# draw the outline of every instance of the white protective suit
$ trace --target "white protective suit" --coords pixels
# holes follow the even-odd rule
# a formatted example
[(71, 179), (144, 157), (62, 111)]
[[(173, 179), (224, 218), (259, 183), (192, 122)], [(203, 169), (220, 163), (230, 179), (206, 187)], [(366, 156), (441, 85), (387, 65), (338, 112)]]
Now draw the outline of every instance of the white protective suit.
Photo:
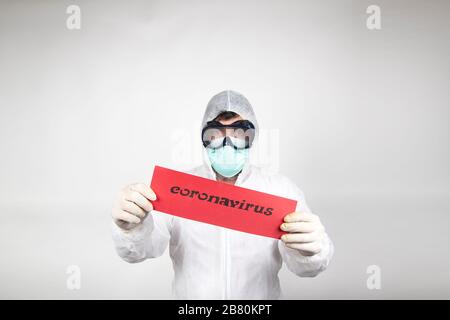
[[(113, 237), (118, 254), (127, 262), (133, 263), (161, 256), (168, 246), (174, 269), (173, 291), (176, 298), (183, 299), (279, 299), (281, 294), (278, 273), (284, 261), (289, 270), (301, 277), (313, 277), (325, 269), (329, 263), (333, 253), (333, 245), (326, 234), (323, 240), (323, 251), (313, 256), (302, 256), (299, 251), (286, 247), (282, 241), (232, 230), (152, 211), (142, 223), (130, 231), (123, 231), (113, 222)], [(255, 190), (298, 200), (297, 211), (310, 212), (300, 189), (287, 178), (278, 174), (269, 174), (247, 162), (238, 178), (235, 185)], [(256, 119), (251, 106), (245, 97), (233, 91), (224, 91), (213, 97), (207, 107), (202, 125), (213, 119), (222, 111), (234, 111), (253, 123), (258, 131)], [(204, 164), (187, 173), (210, 179), (215, 179), (215, 174), (210, 165), (208, 158), (204, 151)]]

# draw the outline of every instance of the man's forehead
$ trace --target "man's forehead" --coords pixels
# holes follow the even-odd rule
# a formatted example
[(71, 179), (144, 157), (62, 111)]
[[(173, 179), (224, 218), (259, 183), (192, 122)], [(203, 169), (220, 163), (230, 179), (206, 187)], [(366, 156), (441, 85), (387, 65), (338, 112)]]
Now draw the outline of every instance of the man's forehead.
[(225, 120), (218, 120), (221, 124), (226, 125), (232, 124), (233, 123), (239, 120), (246, 120), (239, 115), (236, 115), (235, 117)]

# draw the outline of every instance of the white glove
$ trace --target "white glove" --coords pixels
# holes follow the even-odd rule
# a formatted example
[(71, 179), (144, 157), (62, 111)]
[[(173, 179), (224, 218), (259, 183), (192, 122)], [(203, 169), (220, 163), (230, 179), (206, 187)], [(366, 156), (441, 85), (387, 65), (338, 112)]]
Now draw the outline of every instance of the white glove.
[(322, 250), (323, 244), (322, 240), (325, 234), (325, 229), (317, 215), (310, 213), (305, 213), (293, 212), (284, 217), (284, 222), (280, 227), (280, 229), (289, 233), (284, 235), (280, 238), (286, 245), (288, 247), (299, 250), (302, 255), (307, 256), (311, 256), (320, 253)]
[(151, 201), (156, 200), (156, 196), (153, 190), (148, 186), (142, 183), (138, 183), (129, 185), (122, 189), (113, 205), (112, 213), (112, 217), (117, 226), (124, 230), (130, 230), (139, 225), (153, 208)]

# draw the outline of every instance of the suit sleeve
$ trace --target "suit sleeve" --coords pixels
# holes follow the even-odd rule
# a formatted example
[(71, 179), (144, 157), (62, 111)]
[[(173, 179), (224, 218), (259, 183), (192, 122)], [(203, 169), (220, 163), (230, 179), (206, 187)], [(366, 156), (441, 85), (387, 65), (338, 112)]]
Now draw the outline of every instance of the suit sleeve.
[[(321, 252), (312, 256), (304, 256), (297, 250), (286, 246), (283, 241), (279, 240), (278, 246), (283, 261), (291, 272), (301, 277), (314, 277), (326, 269), (330, 262), (334, 252), (334, 247), (331, 240), (326, 233), (323, 239), (323, 248)], [(297, 206), (296, 211), (301, 212), (312, 212), (307, 205), (302, 192), (299, 188), (289, 181), (289, 189), (287, 193), (294, 199), (297, 200)]]
[(173, 217), (168, 216), (152, 211), (142, 223), (132, 230), (127, 231), (120, 228), (112, 221), (112, 236), (117, 253), (122, 259), (130, 263), (137, 263), (149, 258), (155, 258), (161, 256), (167, 248), (170, 238), (172, 219)]

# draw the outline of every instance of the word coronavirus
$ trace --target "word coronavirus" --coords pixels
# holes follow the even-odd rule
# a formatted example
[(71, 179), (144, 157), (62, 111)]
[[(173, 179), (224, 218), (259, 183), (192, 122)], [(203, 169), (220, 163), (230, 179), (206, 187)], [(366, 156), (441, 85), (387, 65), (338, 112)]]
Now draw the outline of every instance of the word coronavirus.
[(191, 190), (187, 188), (182, 188), (178, 186), (173, 186), (169, 189), (171, 193), (190, 198), (195, 198), (202, 201), (206, 201), (212, 203), (238, 209), (245, 211), (252, 211), (256, 213), (260, 213), (269, 216), (273, 214), (273, 208), (258, 205), (246, 202), (246, 200), (236, 200), (228, 198), (215, 195), (211, 195), (205, 192), (201, 192), (197, 190)]

